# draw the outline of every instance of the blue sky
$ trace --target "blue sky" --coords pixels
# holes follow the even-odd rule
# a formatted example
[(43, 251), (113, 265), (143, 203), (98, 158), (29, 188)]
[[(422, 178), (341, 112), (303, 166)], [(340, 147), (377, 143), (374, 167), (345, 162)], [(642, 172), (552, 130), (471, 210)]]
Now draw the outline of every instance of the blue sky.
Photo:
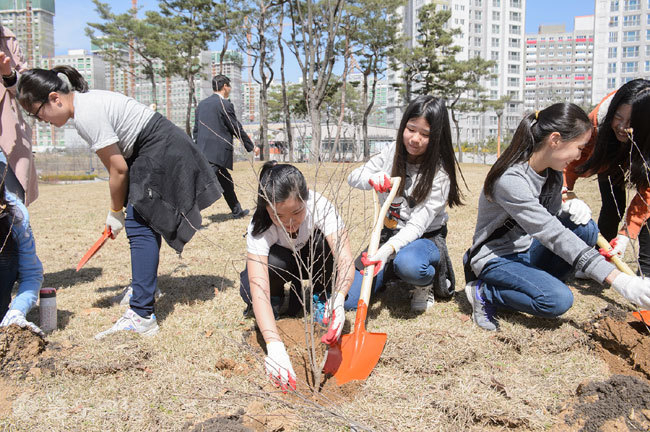
[[(55, 33), (55, 54), (66, 54), (68, 49), (90, 48), (90, 43), (85, 34), (86, 21), (97, 22), (98, 18), (91, 0), (57, 0), (56, 5), (56, 14), (54, 19)], [(589, 15), (594, 13), (595, 0), (527, 0), (526, 23), (526, 33), (536, 33), (540, 24), (566, 24), (567, 30), (573, 30), (573, 16)], [(119, 13), (127, 11), (131, 6), (131, 0), (102, 0), (111, 5), (114, 12)], [(298, 81), (298, 68), (294, 60), (293, 66), (287, 68), (288, 75), (287, 79), (291, 81)], [(138, 5), (144, 9), (156, 9), (158, 0), (138, 0)], [(213, 49), (221, 48), (215, 45)], [(289, 59), (291, 54), (287, 52)]]

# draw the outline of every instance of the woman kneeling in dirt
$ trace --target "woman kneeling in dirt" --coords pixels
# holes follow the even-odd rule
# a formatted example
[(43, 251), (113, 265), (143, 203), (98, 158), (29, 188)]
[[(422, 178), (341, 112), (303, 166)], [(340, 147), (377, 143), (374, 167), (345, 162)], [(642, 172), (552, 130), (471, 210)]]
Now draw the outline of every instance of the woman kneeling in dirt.
[[(0, 328), (14, 324), (24, 328), (29, 328), (38, 334), (43, 335), (42, 331), (34, 324), (26, 320), (25, 315), (36, 303), (41, 285), (43, 281), (43, 267), (36, 253), (34, 240), (29, 222), (29, 216), (25, 207), (19, 199), (5, 189), (4, 175), (8, 169), (4, 154), (0, 151), (0, 315), (1, 319)], [(18, 292), (12, 303), (11, 298), (12, 289), (18, 281)]]
[[(424, 312), (434, 305), (434, 295), (440, 298), (450, 298), (454, 291), (455, 284), (452, 266), (447, 252), (446, 241), (448, 216), (445, 209), (447, 204), (453, 206), (461, 204), (461, 195), (456, 178), (457, 166), (452, 145), (448, 113), (443, 100), (428, 96), (420, 96), (409, 104), (405, 111), (398, 130), (396, 143), (387, 147), (349, 175), (348, 182), (352, 187), (368, 190), (374, 187), (380, 193), (379, 200), (384, 202), (391, 188), (390, 177), (402, 177), (400, 189), (388, 212), (380, 240), (383, 244), (372, 257), (362, 254), (346, 306), (355, 307), (352, 303), (358, 298), (362, 280), (361, 269), (372, 263), (377, 264), (373, 291), (378, 290), (392, 271), (401, 279), (414, 287), (411, 303), (411, 311), (419, 313)], [(393, 256), (392, 267), (386, 265)]]
[(109, 177), (110, 207), (105, 221), (113, 239), (125, 228), (130, 244), (133, 294), (130, 300), (130, 306), (112, 327), (95, 335), (96, 340), (120, 331), (133, 331), (145, 336), (155, 335), (159, 330), (154, 308), (161, 239), (180, 254), (201, 223), (200, 211), (210, 205), (220, 197), (221, 189), (206, 159), (198, 150), (189, 136), (163, 116), (131, 98), (119, 93), (100, 90), (88, 90), (88, 85), (79, 72), (70, 66), (57, 66), (50, 70), (34, 69), (23, 72), (18, 82), (18, 101), (30, 115), (58, 127), (62, 126), (72, 119), (76, 130), (95, 152), (108, 171)]
[(518, 126), (511, 144), (492, 167), (487, 176), (479, 200), (477, 222), (472, 246), (465, 255), (467, 285), (465, 291), (473, 310), (472, 317), (475, 323), (486, 330), (496, 330), (495, 307), (501, 307), (547, 318), (556, 317), (567, 311), (573, 304), (572, 292), (563, 281), (569, 276), (572, 270), (578, 270), (599, 283), (607, 282), (626, 299), (642, 307), (650, 307), (650, 283), (640, 278), (621, 273), (592, 247), (596, 244), (598, 230), (590, 215), (580, 211), (582, 206), (568, 205), (562, 201), (562, 170), (571, 162), (579, 158), (592, 133), (591, 123), (585, 112), (573, 103), (559, 103), (525, 117)]
[[(266, 371), (274, 382), (284, 389), (296, 387), (296, 376), (276, 325), (275, 320), (285, 296), (284, 287), (286, 282), (290, 282), (287, 314), (294, 315), (302, 311), (310, 311), (311, 297), (303, 298), (301, 281), (307, 279), (311, 282), (314, 295), (313, 310), (315, 320), (330, 324), (328, 331), (322, 341), (329, 344), (340, 338), (345, 318), (344, 311), (345, 298), (354, 277), (354, 267), (347, 232), (333, 204), (317, 192), (309, 190), (302, 174), (296, 167), (271, 161), (264, 164), (260, 174), (257, 207), (248, 228), (247, 241), (247, 265), (240, 277), (241, 284), (240, 293), (247, 305), (252, 307), (260, 331), (266, 343), (267, 353), (265, 360)], [(336, 279), (332, 278), (333, 272), (336, 263)], [(326, 293), (331, 293), (331, 298), (326, 301)]]

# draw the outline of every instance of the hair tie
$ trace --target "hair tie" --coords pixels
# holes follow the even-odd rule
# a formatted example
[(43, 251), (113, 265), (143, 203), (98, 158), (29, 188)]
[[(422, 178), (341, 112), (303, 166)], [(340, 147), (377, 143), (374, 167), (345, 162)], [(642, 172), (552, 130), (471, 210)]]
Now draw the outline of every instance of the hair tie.
[(535, 113), (535, 120), (538, 120), (539, 114), (540, 111), (538, 109)]
[(72, 86), (70, 82), (68, 76), (61, 72), (59, 72), (55, 75), (64, 83), (64, 86), (65, 88), (61, 90), (68, 90), (72, 89)]

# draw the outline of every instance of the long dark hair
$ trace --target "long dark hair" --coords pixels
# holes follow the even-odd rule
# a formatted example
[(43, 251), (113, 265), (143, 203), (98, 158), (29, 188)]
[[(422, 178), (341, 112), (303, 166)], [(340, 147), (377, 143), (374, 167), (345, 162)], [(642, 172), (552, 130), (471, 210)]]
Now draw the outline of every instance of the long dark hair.
[(529, 160), (533, 153), (541, 149), (546, 138), (553, 132), (558, 132), (564, 141), (569, 141), (578, 137), (590, 130), (591, 126), (589, 118), (582, 108), (572, 103), (563, 102), (551, 105), (543, 110), (532, 113), (524, 117), (517, 128), (510, 144), (491, 168), (484, 181), (484, 194), (490, 201), (493, 197), (494, 184), (508, 168), (515, 164)]
[(5, 180), (7, 172), (9, 169), (9, 165), (0, 164), (0, 167), (4, 167), (4, 169), (0, 169), (0, 175), (2, 176), (0, 179), (0, 252), (5, 254), (16, 250), (16, 242), (11, 231), (12, 224), (18, 223), (14, 218), (15, 212), (13, 206), (7, 201), (5, 193)]
[[(22, 73), (18, 81), (17, 88), (17, 98), (21, 105), (28, 107), (48, 101), (50, 93), (55, 92), (65, 94), (75, 91), (83, 93), (88, 91), (88, 84), (79, 72), (71, 66), (61, 65), (48, 70), (44, 69), (34, 69), (28, 70)], [(68, 82), (57, 75), (60, 73), (66, 76)]]
[(292, 165), (286, 164), (279, 164), (275, 161), (269, 161), (264, 164), (260, 173), (257, 201), (257, 206), (252, 218), (253, 229), (252, 233), (255, 237), (261, 234), (271, 227), (273, 223), (266, 208), (268, 206), (272, 207), (277, 203), (285, 201), (288, 199), (298, 197), (304, 201), (308, 199), (308, 189), (307, 184), (303, 175), (297, 168)]
[[(407, 106), (403, 116), (396, 136), (396, 147), (392, 169), (391, 176), (405, 178), (408, 153), (403, 140), (403, 134), (409, 120), (419, 117), (424, 118), (429, 124), (430, 131), (428, 144), (425, 152), (421, 158), (418, 171), (419, 179), (414, 189), (411, 197), (416, 205), (425, 202), (431, 192), (434, 178), (440, 166), (444, 169), (450, 180), (450, 188), (447, 200), (450, 207), (462, 204), (462, 196), (457, 181), (456, 170), (461, 171), (456, 162), (452, 142), (448, 112), (444, 100), (428, 95), (420, 95)], [(402, 182), (397, 195), (402, 195), (404, 191), (406, 182)]]
[(650, 123), (647, 118), (650, 107), (650, 87), (646, 87), (646, 89), (638, 92), (635, 98), (632, 102), (632, 113), (630, 121), (630, 125), (633, 137), (632, 149), (629, 155), (624, 155), (629, 158), (630, 168), (630, 175), (629, 182), (639, 188), (646, 188), (650, 186), (649, 173), (648, 164), (650, 160)]
[(602, 122), (598, 125), (598, 134), (592, 155), (587, 161), (575, 170), (579, 174), (600, 172), (603, 168), (607, 169), (606, 173), (616, 179), (622, 179), (620, 167), (627, 167), (629, 162), (629, 141), (623, 144), (619, 142), (612, 128), (612, 122), (618, 108), (622, 105), (626, 104), (631, 105), (637, 93), (644, 89), (650, 88), (650, 81), (643, 79), (636, 79), (626, 83), (617, 90), (610, 103), (605, 117)]

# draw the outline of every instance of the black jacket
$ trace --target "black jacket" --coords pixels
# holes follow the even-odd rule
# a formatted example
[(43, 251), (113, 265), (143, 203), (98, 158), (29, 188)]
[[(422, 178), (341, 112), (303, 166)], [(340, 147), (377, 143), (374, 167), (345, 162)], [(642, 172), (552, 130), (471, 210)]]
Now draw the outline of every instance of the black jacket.
[(133, 155), (126, 161), (129, 167), (129, 182), (128, 201), (156, 232), (160, 234), (173, 249), (180, 253), (201, 226), (201, 210), (208, 207), (221, 196), (222, 190), (213, 171), (208, 162), (200, 153), (186, 133), (157, 112), (137, 137), (134, 147)]
[(233, 169), (233, 135), (241, 141), (248, 152), (252, 151), (255, 146), (236, 117), (233, 104), (228, 100), (217, 94), (213, 94), (199, 103), (196, 110), (193, 134), (194, 140), (200, 150), (212, 164), (229, 169)]

